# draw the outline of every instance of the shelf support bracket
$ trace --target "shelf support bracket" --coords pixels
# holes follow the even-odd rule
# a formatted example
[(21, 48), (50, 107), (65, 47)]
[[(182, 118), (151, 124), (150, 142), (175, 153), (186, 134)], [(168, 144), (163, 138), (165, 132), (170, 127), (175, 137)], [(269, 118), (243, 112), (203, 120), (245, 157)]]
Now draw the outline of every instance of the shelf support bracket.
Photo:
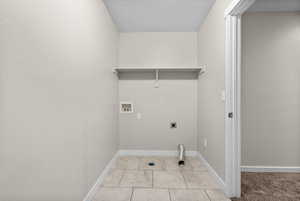
[(200, 69), (198, 73), (198, 77), (205, 73), (206, 71), (206, 65), (203, 65), (201, 69)]
[(117, 75), (118, 75), (118, 70), (117, 69), (113, 69), (112, 72)]

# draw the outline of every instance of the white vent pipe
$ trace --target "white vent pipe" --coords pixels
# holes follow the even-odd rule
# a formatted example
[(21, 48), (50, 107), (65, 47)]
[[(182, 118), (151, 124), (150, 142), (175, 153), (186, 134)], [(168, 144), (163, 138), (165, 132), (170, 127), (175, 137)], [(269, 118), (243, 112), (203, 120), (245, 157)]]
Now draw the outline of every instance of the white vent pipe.
[(178, 147), (178, 164), (179, 166), (183, 166), (185, 163), (185, 148), (183, 144), (179, 144)]

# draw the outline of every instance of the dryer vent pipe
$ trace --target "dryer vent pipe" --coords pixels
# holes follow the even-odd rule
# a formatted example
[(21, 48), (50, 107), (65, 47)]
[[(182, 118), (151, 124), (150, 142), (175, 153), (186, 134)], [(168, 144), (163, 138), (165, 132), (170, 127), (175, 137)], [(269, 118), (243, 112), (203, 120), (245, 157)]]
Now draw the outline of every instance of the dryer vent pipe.
[(183, 144), (179, 144), (178, 147), (178, 164), (179, 166), (183, 166), (185, 163), (185, 148)]

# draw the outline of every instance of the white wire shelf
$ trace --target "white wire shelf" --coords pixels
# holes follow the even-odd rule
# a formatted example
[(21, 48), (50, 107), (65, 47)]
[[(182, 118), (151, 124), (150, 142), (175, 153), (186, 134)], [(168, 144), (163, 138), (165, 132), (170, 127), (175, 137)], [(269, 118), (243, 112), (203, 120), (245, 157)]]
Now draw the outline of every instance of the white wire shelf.
[(204, 72), (205, 68), (205, 66), (200, 66), (202, 67), (117, 67), (113, 69), (113, 72), (118, 73), (138, 72), (155, 72), (159, 71), (164, 72), (193, 72), (197, 73)]
[(199, 67), (117, 67), (113, 69), (113, 72), (117, 74), (122, 73), (137, 73), (135, 72), (141, 73), (146, 72), (150, 72), (155, 74), (155, 88), (159, 88), (159, 73), (163, 72), (167, 72), (186, 73), (186, 72), (191, 73), (197, 73), (199, 77), (199, 75), (205, 72), (206, 68), (206, 66), (203, 66)]

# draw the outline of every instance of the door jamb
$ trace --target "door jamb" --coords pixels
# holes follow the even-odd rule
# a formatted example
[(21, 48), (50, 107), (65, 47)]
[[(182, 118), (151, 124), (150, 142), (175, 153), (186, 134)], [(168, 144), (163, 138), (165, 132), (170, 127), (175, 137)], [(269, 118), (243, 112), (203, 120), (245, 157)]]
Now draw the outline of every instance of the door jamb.
[[(225, 172), (226, 194), (230, 197), (240, 197), (241, 193), (241, 171), (240, 167), (241, 155), (241, 105), (241, 15), (257, 0), (234, 0), (225, 11), (226, 30), (225, 47), (225, 88), (226, 97), (225, 106), (225, 159)], [(230, 113), (234, 114), (230, 117), (229, 117)]]

